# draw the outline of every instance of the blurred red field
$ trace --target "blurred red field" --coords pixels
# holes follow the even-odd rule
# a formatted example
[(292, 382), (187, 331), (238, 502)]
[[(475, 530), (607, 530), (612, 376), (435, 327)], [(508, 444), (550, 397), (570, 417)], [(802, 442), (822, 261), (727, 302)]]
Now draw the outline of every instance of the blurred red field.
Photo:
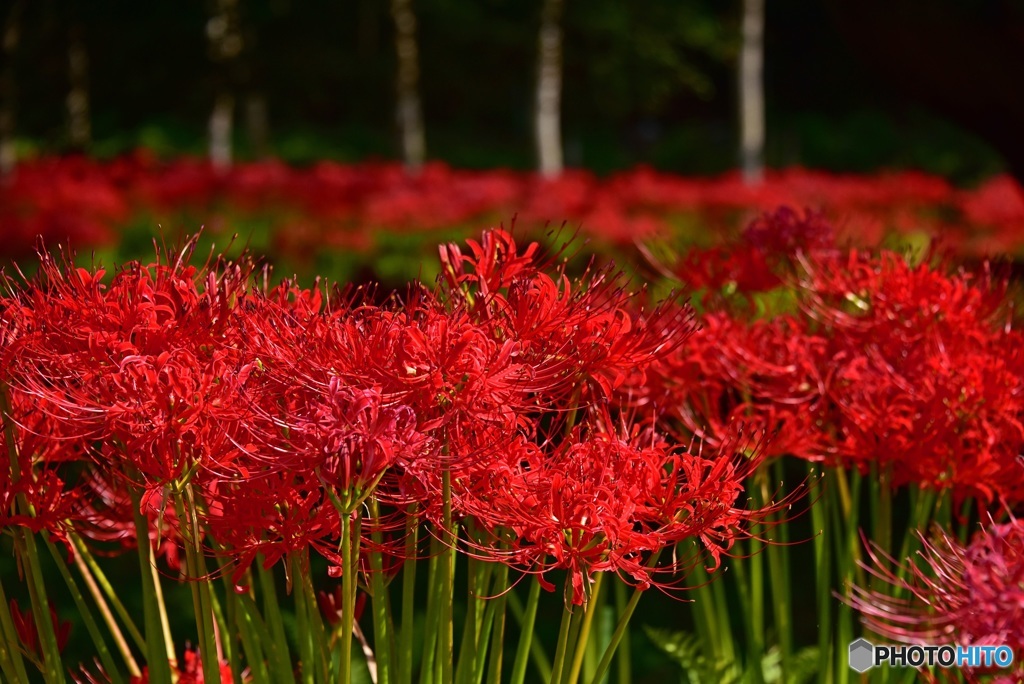
[(603, 179), (583, 170), (571, 170), (555, 180), (511, 170), (466, 171), (434, 161), (417, 176), (409, 176), (398, 163), (384, 162), (349, 164), (326, 162), (299, 168), (274, 160), (242, 163), (227, 171), (217, 171), (207, 161), (188, 157), (163, 162), (141, 152), (105, 162), (82, 157), (45, 157), (24, 162), (0, 191), (0, 253), (8, 257), (30, 254), (39, 235), (49, 244), (69, 242), (77, 249), (119, 246), (130, 226), (190, 233), (204, 223), (207, 231), (245, 234), (245, 222), (259, 219), (269, 232), (267, 250), (296, 258), (330, 247), (371, 253), (385, 234), (407, 236), (434, 231), (471, 233), (514, 218), (527, 231), (563, 223), (600, 245), (615, 246), (654, 236), (707, 245), (735, 232), (760, 212), (782, 206), (819, 211), (836, 226), (840, 240), (859, 246), (874, 246), (897, 234), (938, 238), (943, 246), (967, 257), (1019, 253), (1024, 247), (1024, 194), (1013, 178), (998, 175), (974, 189), (957, 189), (941, 178), (911, 171), (865, 176), (791, 168), (770, 172), (762, 185), (749, 186), (736, 173), (710, 178), (680, 177), (641, 166)]

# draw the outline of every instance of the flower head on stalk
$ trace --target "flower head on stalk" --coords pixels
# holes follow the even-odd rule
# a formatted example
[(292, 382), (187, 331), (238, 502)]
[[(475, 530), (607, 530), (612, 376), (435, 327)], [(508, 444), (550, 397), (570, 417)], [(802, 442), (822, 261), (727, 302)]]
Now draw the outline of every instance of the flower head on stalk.
[(227, 446), (222, 423), (230, 419), (235, 395), (227, 381), (234, 363), (232, 353), (237, 307), (244, 294), (247, 269), (218, 261), (198, 269), (190, 264), (192, 241), (176, 259), (148, 264), (132, 263), (119, 270), (107, 285), (102, 270), (75, 269), (67, 256), (62, 264), (42, 252), (40, 274), (18, 295), (26, 330), (18, 360), (25, 372), (15, 379), (14, 389), (37, 401), (69, 432), (101, 448), (90, 450), (89, 457), (99, 466), (124, 474), (135, 473), (136, 485), (150, 491), (187, 476), (201, 462), (208, 465), (218, 461)]
[(975, 496), (987, 502), (1002, 500), (1011, 504), (1024, 496), (1024, 471), (1016, 460), (1024, 445), (1024, 352), (1022, 332), (1012, 328), (1005, 304), (1006, 285), (989, 272), (948, 274), (945, 268), (910, 264), (899, 255), (884, 252), (876, 257), (852, 252), (846, 258), (824, 257), (806, 260), (802, 295), (809, 315), (823, 327), (831, 376), (828, 395), (835, 407), (836, 451), (841, 460), (865, 469), (871, 462), (892, 470), (894, 486), (913, 483), (936, 489), (952, 489), (955, 497)]
[[(847, 601), (860, 612), (865, 625), (873, 632), (899, 642), (976, 645), (1008, 645), (1019, 656), (1024, 650), (1024, 521), (1013, 519), (1009, 523), (991, 524), (976, 533), (967, 545), (937, 528), (932, 540), (921, 535), (922, 548), (916, 560), (902, 564), (869, 544), (870, 563), (864, 566), (871, 574), (893, 587), (885, 591), (874, 591), (854, 586)], [(1024, 676), (1024, 666), (1017, 662), (1015, 676)], [(896, 592), (902, 592), (908, 598), (893, 598)]]
[(639, 587), (672, 586), (672, 581), (660, 582), (658, 576), (688, 571), (699, 559), (651, 561), (656, 554), (686, 539), (699, 539), (715, 568), (737, 539), (746, 535), (746, 525), (773, 513), (788, 502), (755, 510), (742, 507), (743, 480), (762, 458), (757, 448), (752, 456), (736, 455), (733, 444), (714, 451), (670, 444), (649, 428), (638, 427), (615, 431), (593, 423), (576, 429), (572, 437), (550, 448), (521, 439), (516, 449), (498, 455), (456, 495), (461, 509), (503, 544), (478, 544), (477, 551), (521, 570), (541, 574), (559, 568), (569, 572), (567, 596), (574, 604), (584, 603), (595, 572), (619, 572)]
[(661, 424), (681, 441), (693, 434), (715, 449), (727, 441), (741, 423), (747, 431), (760, 428), (773, 437), (765, 447), (769, 457), (790, 454), (809, 459), (818, 459), (829, 450), (829, 445), (819, 426), (826, 416), (827, 377), (824, 369), (825, 339), (810, 333), (799, 319), (786, 315), (767, 320), (745, 322), (723, 313), (708, 313), (699, 318), (700, 328), (679, 347), (654, 363), (642, 387), (627, 386), (628, 390), (646, 395), (646, 403), (662, 408)]
[(510, 235), (499, 230), (488, 232), (482, 246), (476, 246), (471, 256), (462, 255), (455, 245), (446, 248), (449, 283), (441, 298), (468, 312), (474, 324), (490, 338), (502, 342), (507, 356), (517, 364), (513, 396), (519, 412), (567, 410), (610, 400), (614, 392), (629, 379), (641, 377), (656, 359), (680, 346), (693, 329), (693, 310), (671, 298), (659, 305), (646, 309), (647, 292), (630, 290), (623, 274), (612, 267), (598, 268), (591, 265), (581, 277), (571, 280), (566, 273), (566, 264), (542, 260), (534, 243), (519, 252)]

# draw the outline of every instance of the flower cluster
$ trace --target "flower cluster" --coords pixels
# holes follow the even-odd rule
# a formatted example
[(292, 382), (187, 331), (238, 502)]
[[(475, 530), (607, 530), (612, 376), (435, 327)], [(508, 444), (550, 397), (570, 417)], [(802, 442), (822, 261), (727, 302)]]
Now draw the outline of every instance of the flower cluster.
[[(742, 481), (758, 460), (733, 445), (684, 445), (657, 431), (657, 405), (620, 402), (624, 385), (646, 383), (648, 371), (692, 334), (691, 311), (671, 301), (649, 310), (612, 270), (596, 268), (577, 280), (540, 255), (537, 244), (522, 249), (503, 231), (491, 231), (465, 253), (453, 244), (441, 249), (446, 277), (436, 290), (414, 285), (407, 297), (373, 305), (367, 293), (304, 290), (289, 282), (268, 290), (253, 286), (247, 266), (217, 261), (193, 267), (188, 245), (181, 254), (149, 265), (131, 264), (113, 274), (74, 268), (44, 254), (39, 275), (21, 286), (11, 283), (4, 302), (6, 341), (2, 383), (9, 406), (6, 436), (21, 456), (22, 477), (4, 496), (25, 495), (35, 515), (4, 522), (131, 546), (133, 496), (151, 526), (150, 539), (175, 565), (188, 536), (174, 497), (194, 501), (207, 546), (229, 560), (238, 586), (258, 556), (265, 567), (304, 549), (315, 549), (337, 566), (341, 517), (358, 514), (369, 496), (394, 514), (413, 506), (438, 528), (444, 526), (442, 472), (450, 472), (455, 520), (470, 520), (489, 540), (475, 539), (475, 552), (528, 572), (568, 569), (580, 603), (585, 582), (597, 571), (621, 571), (643, 586), (674, 568), (669, 561), (647, 564), (659, 551), (687, 538), (702, 538), (714, 560), (759, 512), (744, 508)], [(364, 543), (390, 527), (388, 512), (366, 523)], [(5, 449), (2, 473), (11, 473)]]
[[(614, 577), (635, 588), (595, 676), (607, 667), (641, 591), (696, 590), (724, 563), (739, 563), (763, 549), (806, 489), (779, 486), (775, 461), (789, 455), (845, 473), (884, 475), (886, 506), (897, 488), (1012, 508), (1024, 497), (1024, 342), (1007, 305), (1009, 286), (989, 268), (954, 270), (940, 258), (915, 263), (892, 252), (839, 249), (835, 230), (821, 214), (781, 209), (757, 218), (729, 247), (658, 268), (700, 291), (692, 306), (673, 296), (653, 302), (663, 283), (637, 289), (611, 264), (576, 268), (571, 259), (497, 229), (439, 250), (437, 282), (385, 295), (368, 286), (303, 287), (291, 279), (276, 285), (248, 259), (195, 258), (195, 239), (147, 264), (132, 262), (109, 274), (44, 252), (35, 276), (5, 277), (0, 302), (0, 521), (33, 583), (34, 637), (25, 616), (0, 604), (0, 622), (12, 622), (51, 682), (64, 635), (50, 625), (33, 538), (64, 543), (116, 637), (115, 611), (147, 659), (141, 667), (123, 635), (118, 644), (134, 682), (231, 681), (250, 667), (255, 682), (287, 681), (296, 674), (275, 597), (275, 572), (283, 568), (293, 605), (302, 680), (324, 682), (351, 673), (353, 631), (385, 681), (412, 681), (415, 668), (436, 667), (440, 682), (483, 674), (489, 629), (503, 629), (504, 598), (525, 575), (533, 598), (519, 613), (526, 626), (536, 615), (539, 587), (562, 590), (565, 609), (554, 666), (577, 679), (603, 581)], [(925, 548), (939, 580), (899, 585), (935, 605), (947, 600), (947, 614), (913, 613), (897, 624), (922, 633), (953, 629), (970, 640), (1012, 637), (1013, 554), (1019, 551), (1019, 525), (995, 526), (968, 547), (944, 537)], [(144, 631), (106, 604), (96, 554), (137, 553), (147, 600)], [(192, 591), (199, 647), (179, 658), (157, 606), (161, 574), (181, 576)], [(459, 676), (453, 677), (455, 553), (464, 555), (469, 597)], [(416, 567), (427, 557), (429, 592), (423, 658), (414, 665)], [(813, 515), (855, 535), (857, 497), (832, 494)], [(388, 583), (401, 574), (404, 625), (396, 636)], [(317, 610), (315, 566), (342, 581)], [(769, 553), (770, 584), (783, 596), (789, 592), (785, 564)], [(20, 682), (20, 655), (0, 654), (1, 674)], [(360, 599), (372, 608), (373, 646), (358, 627)], [(665, 188), (648, 177), (642, 195), (653, 204)], [(959, 610), (995, 596), (992, 615)], [(765, 591), (741, 596), (763, 618)], [(865, 612), (899, 607), (863, 594)], [(489, 656), (499, 677), (502, 648), (498, 635)], [(530, 648), (526, 640), (513, 667), (522, 675)], [(109, 653), (100, 648), (99, 672), (114, 672)], [(786, 623), (782, 598), (771, 611), (779, 625)], [(851, 577), (853, 561), (839, 558), (840, 577)], [(854, 536), (831, 543), (839, 551), (857, 546)], [(876, 571), (892, 583), (907, 573)], [(81, 668), (81, 681), (105, 681)]]
[[(663, 408), (682, 432), (719, 444), (743, 421), (772, 433), (771, 453), (891, 473), (891, 485), (913, 484), (985, 501), (1021, 502), (1024, 491), (1024, 471), (1018, 458), (1024, 447), (1024, 338), (1014, 324), (1006, 281), (986, 266), (977, 271), (955, 270), (943, 258), (914, 264), (896, 253), (837, 249), (820, 217), (783, 210), (762, 217), (738, 242), (735, 254), (758, 254), (761, 269), (744, 268), (723, 284), (718, 261), (693, 257), (668, 267), (682, 281), (705, 285), (698, 331), (677, 348), (663, 355), (633, 393)], [(772, 247), (761, 232), (783, 247)]]

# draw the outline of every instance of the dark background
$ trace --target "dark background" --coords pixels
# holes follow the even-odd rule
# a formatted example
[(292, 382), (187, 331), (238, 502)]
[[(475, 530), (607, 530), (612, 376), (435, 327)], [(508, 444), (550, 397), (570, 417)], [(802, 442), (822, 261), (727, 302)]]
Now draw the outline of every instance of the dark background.
[[(163, 153), (204, 153), (205, 127), (217, 88), (228, 82), (239, 96), (241, 112), (248, 94), (261, 93), (268, 105), (270, 133), (268, 151), (296, 163), (321, 158), (352, 160), (399, 155), (393, 115), (395, 58), (389, 4), (382, 0), (238, 0), (244, 44), (238, 63), (227, 69), (211, 61), (204, 26), (216, 8), (203, 2), (101, 0), (97, 2), (43, 0), (23, 4), (21, 40), (14, 57), (17, 128), (22, 153), (66, 150), (67, 45), (70, 32), (79, 31), (88, 53), (94, 155), (108, 156), (142, 145)], [(768, 0), (765, 40), (768, 166), (801, 165), (831, 170), (869, 172), (884, 168), (920, 168), (964, 183), (1019, 166), (1017, 119), (1024, 37), (1024, 3), (1015, 0), (908, 2)], [(565, 77), (562, 112), (566, 163), (604, 173), (643, 162), (665, 170), (705, 175), (736, 166), (735, 65), (739, 41), (740, 0), (567, 0), (565, 12)], [(534, 167), (531, 118), (540, 0), (415, 0), (428, 156), (462, 167)], [(241, 115), (236, 122), (237, 157), (254, 157)], [(9, 16), (15, 0), (1, 0), (0, 20)]]

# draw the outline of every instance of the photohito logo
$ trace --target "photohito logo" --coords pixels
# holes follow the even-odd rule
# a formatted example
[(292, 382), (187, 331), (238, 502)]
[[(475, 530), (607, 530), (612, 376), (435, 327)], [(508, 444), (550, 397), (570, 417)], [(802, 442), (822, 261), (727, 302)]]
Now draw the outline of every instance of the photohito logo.
[(1012, 649), (1005, 645), (975, 645), (971, 646), (955, 645), (925, 645), (919, 644), (901, 645), (876, 645), (860, 637), (849, 645), (849, 667), (859, 673), (863, 673), (872, 668), (884, 664), (894, 667), (909, 667), (938, 666), (943, 668), (984, 667), (993, 667), (1006, 668), (1013, 664), (1014, 654)]

